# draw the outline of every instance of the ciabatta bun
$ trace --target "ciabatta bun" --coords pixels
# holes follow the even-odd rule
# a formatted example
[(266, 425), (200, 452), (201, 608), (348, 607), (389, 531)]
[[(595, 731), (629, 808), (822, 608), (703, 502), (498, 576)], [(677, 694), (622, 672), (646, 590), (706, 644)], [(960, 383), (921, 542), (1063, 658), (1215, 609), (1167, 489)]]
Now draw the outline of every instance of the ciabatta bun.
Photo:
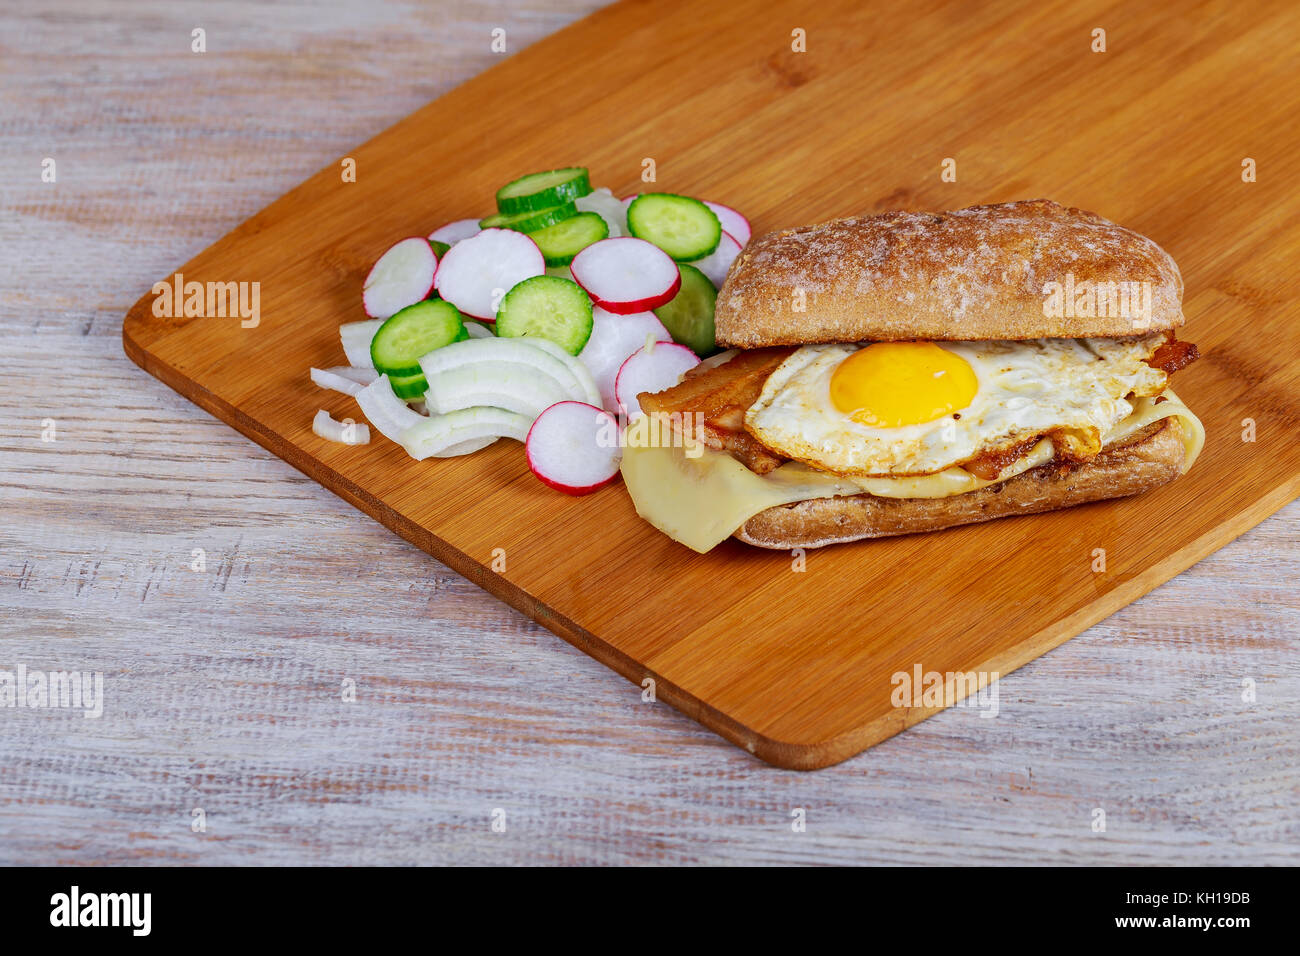
[[(904, 212), (845, 219), (768, 234), (749, 242), (735, 262), (716, 300), (716, 336), (719, 346), (740, 348), (859, 341), (1024, 339), (1047, 337), (1119, 337), (1172, 329), (1182, 324), (1183, 283), (1175, 262), (1154, 241), (1094, 214), (1041, 199), (975, 207), (941, 214)], [(1149, 283), (1149, 309), (1092, 309), (1129, 314), (1073, 315), (1074, 304), (1064, 302), (1066, 282), (1074, 283)], [(1061, 315), (1044, 314), (1050, 282), (1062, 285)]]
[(1087, 463), (1063, 473), (1051, 464), (1030, 470), (997, 485), (944, 498), (928, 499), (896, 499), (862, 495), (814, 499), (767, 509), (746, 521), (733, 535), (747, 544), (774, 549), (810, 548), (862, 539), (931, 531), (1009, 516), (1044, 512), (1095, 501), (1141, 493), (1171, 481), (1181, 473), (1185, 452), (1181, 422), (1175, 417), (1155, 422), (1124, 445), (1109, 448)]

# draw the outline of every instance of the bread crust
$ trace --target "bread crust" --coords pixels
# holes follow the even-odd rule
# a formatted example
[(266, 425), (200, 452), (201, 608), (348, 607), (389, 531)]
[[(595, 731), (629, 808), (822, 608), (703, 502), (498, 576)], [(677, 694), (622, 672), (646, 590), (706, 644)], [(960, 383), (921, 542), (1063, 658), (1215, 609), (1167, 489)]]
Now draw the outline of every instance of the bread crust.
[[(715, 315), (717, 344), (737, 348), (858, 341), (1024, 339), (1046, 337), (1118, 337), (1172, 329), (1182, 324), (1182, 278), (1172, 258), (1152, 240), (1092, 213), (1038, 199), (938, 213), (895, 212), (876, 216), (849, 218), (767, 234), (748, 243), (736, 260), (718, 296)], [(1133, 315), (1045, 316), (1046, 283), (1066, 283), (1069, 276), (1074, 283), (1150, 283), (1150, 317)]]
[(863, 495), (816, 499), (770, 508), (752, 517), (733, 534), (748, 544), (771, 549), (811, 548), (863, 539), (930, 531), (1003, 517), (1056, 510), (1094, 501), (1137, 494), (1165, 484), (1180, 475), (1185, 453), (1181, 424), (1176, 417), (1151, 424), (1123, 445), (1108, 448), (1086, 464), (1064, 471), (1051, 464), (1032, 469), (1006, 481), (970, 492), (939, 499), (894, 499)]

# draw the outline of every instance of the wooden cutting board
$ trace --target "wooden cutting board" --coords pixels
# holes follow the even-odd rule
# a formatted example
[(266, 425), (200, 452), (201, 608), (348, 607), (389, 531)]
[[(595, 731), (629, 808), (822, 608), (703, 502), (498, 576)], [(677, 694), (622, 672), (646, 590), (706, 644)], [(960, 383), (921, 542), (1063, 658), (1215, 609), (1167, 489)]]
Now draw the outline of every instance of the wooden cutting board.
[[(260, 282), (261, 324), (251, 329), (230, 318), (156, 319), (147, 293), (124, 322), (125, 351), (143, 368), (438, 559), (638, 684), (652, 677), (658, 697), (776, 766), (810, 769), (841, 761), (941, 709), (935, 700), (894, 707), (895, 673), (1011, 672), (1209, 554), (1295, 497), (1300, 489), (1300, 329), (1295, 311), (1300, 244), (1295, 107), (1300, 8), (1294, 4), (862, 3), (834, 0), (785, 9), (760, 0), (709, 5), (625, 0), (508, 59), (355, 150), (356, 183), (333, 163), (179, 269), (187, 280)], [(353, 400), (311, 387), (306, 369), (343, 363), (336, 326), (361, 317), (360, 284), (372, 261), (396, 239), (491, 210), (494, 188), (527, 171), (578, 163), (619, 194), (640, 190), (644, 160), (654, 160), (658, 188), (720, 200), (748, 213), (758, 232), (844, 215), (894, 209), (936, 209), (1043, 196), (1098, 212), (1157, 239), (1180, 263), (1187, 286), (1185, 338), (1199, 343), (1205, 357), (1178, 377), (1177, 391), (1205, 421), (1209, 441), (1190, 475), (1142, 497), (913, 537), (826, 548), (800, 556), (728, 543), (699, 556), (641, 523), (620, 484), (579, 499), (556, 494), (529, 475), (519, 444), (506, 441), (469, 458), (418, 463), (380, 436), (355, 449), (317, 439), (309, 426), (317, 408), (360, 418)], [(956, 182), (941, 181), (941, 164), (955, 159)], [(1256, 162), (1257, 182), (1242, 181), (1246, 158)], [(1095, 29), (1105, 29), (1106, 52), (1093, 52)], [(796, 29), (805, 31), (806, 53), (792, 50)], [(348, 581), (321, 584), (343, 594)]]

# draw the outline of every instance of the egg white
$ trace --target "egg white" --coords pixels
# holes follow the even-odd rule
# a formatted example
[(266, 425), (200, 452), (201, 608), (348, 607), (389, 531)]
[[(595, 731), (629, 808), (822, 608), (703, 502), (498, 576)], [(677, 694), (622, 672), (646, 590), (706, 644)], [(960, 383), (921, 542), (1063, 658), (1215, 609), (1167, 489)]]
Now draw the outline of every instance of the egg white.
[(1060, 452), (1084, 460), (1100, 451), (1102, 435), (1134, 411), (1126, 397), (1157, 395), (1166, 387), (1167, 374), (1144, 363), (1164, 341), (1163, 333), (1128, 339), (1051, 339), (935, 343), (968, 361), (978, 381), (977, 394), (967, 407), (929, 422), (895, 428), (874, 428), (859, 423), (835, 407), (830, 398), (830, 378), (840, 363), (863, 345), (851, 344), (808, 345), (795, 352), (769, 377), (759, 398), (746, 413), (746, 429), (772, 451), (835, 474), (854, 477), (928, 475), (1051, 432)]

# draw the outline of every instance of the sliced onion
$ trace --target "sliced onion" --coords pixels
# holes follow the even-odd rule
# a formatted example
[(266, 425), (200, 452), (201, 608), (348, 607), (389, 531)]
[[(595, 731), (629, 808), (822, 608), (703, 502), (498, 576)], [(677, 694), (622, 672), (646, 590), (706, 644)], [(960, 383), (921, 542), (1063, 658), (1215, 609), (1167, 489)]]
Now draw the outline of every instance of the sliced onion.
[(364, 368), (374, 368), (370, 353), (371, 340), (385, 320), (380, 318), (343, 324), (339, 329), (342, 345), (350, 366)]
[(357, 445), (368, 444), (370, 440), (369, 427), (364, 423), (357, 423), (350, 420), (340, 422), (332, 418), (326, 410), (322, 409), (314, 416), (312, 428), (315, 434), (327, 440), (347, 445)]
[(549, 406), (572, 397), (569, 391), (553, 378), (538, 373), (531, 367), (513, 363), (477, 362), (446, 370), (428, 381), (426, 395), (429, 408), (433, 414), (444, 414), (466, 408), (485, 406), (500, 408), (535, 419)]
[(375, 382), (361, 390), (356, 396), (357, 401), (370, 423), (384, 436), (400, 444), (402, 434), (416, 425), (429, 420), (414, 411), (394, 393), (387, 375), (381, 375)]
[(471, 320), (464, 323), (467, 332), (470, 338), (496, 338), (495, 334), (481, 323)]
[(359, 369), (348, 366), (342, 366), (326, 369), (310, 368), (311, 381), (320, 387), (352, 396), (357, 395), (363, 387), (373, 382), (379, 373), (372, 369)]
[(581, 400), (599, 407), (601, 401), (599, 389), (590, 371), (585, 364), (557, 344), (541, 337), (525, 336), (517, 340), (546, 352), (562, 362), (569, 370), (581, 393)]
[(476, 407), (454, 411), (445, 415), (436, 415), (424, 420), (403, 434), (401, 442), (411, 456), (419, 460), (429, 457), (444, 457), (466, 453), (460, 449), (468, 443), (508, 436), (523, 443), (534, 419), (527, 416), (492, 407)]
[(474, 453), (489, 446), (499, 440), (494, 435), (483, 438), (464, 441), (447, 447), (429, 457), (448, 458)]
[(738, 350), (734, 349), (719, 352), (702, 360), (691, 372), (698, 373), (722, 365), (729, 361), (738, 354)]
[(612, 194), (608, 188), (603, 187), (575, 200), (577, 210), (595, 212), (606, 222), (608, 229), (608, 238), (617, 238), (629, 235), (626, 225), (626, 205)]
[(449, 344), (433, 351), (420, 358), (419, 362), (427, 380), (432, 383), (443, 373), (455, 368), (480, 362), (503, 363), (526, 366), (536, 375), (549, 377), (559, 384), (568, 397), (580, 398), (587, 393), (578, 378), (586, 369), (576, 370), (573, 366), (580, 365), (574, 357), (551, 343), (552, 349), (536, 345), (544, 340), (534, 337), (502, 338), (494, 337), (466, 340)]
[(338, 366), (324, 370), (346, 378), (365, 386), (370, 385), (377, 379), (379, 374), (375, 369), (368, 367)]

